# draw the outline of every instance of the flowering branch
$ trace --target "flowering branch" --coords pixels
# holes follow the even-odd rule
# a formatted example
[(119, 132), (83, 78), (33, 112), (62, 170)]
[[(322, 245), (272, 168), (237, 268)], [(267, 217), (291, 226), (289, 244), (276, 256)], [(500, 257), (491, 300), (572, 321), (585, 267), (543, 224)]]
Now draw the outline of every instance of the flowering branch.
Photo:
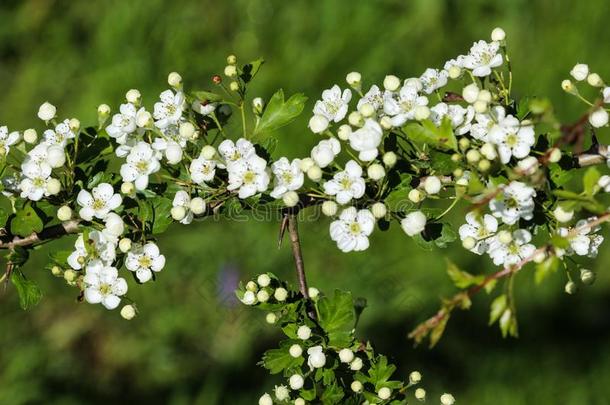
[(68, 234), (72, 234), (77, 233), (79, 229), (78, 226), (80, 222), (79, 220), (71, 220), (62, 223), (62, 224), (49, 227), (44, 229), (40, 232), (35, 232), (26, 237), (15, 237), (10, 241), (4, 241), (0, 243), (0, 249), (7, 249), (11, 250), (17, 247), (25, 247), (37, 244), (37, 243), (53, 239), (59, 238)]

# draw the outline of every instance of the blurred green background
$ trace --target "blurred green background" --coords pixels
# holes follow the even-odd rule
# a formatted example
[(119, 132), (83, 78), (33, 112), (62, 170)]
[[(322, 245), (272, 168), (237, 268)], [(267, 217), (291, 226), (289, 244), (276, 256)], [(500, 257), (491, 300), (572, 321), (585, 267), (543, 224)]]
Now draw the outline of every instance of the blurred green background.
[[(566, 123), (582, 113), (582, 106), (561, 92), (559, 84), (576, 62), (586, 62), (604, 77), (609, 77), (610, 4), (607, 0), (571, 1), (411, 0), (359, 1), (261, 0), (213, 1), (159, 0), (117, 1), (3, 0), (0, 6), (0, 122), (13, 130), (39, 125), (35, 117), (38, 106), (47, 99), (59, 107), (60, 116), (76, 116), (89, 125), (96, 121), (96, 105), (104, 102), (116, 107), (128, 88), (139, 88), (149, 107), (164, 88), (168, 71), (180, 71), (188, 87), (209, 88), (211, 75), (222, 71), (226, 55), (236, 53), (242, 62), (262, 56), (268, 61), (253, 87), (253, 94), (268, 97), (280, 86), (288, 93), (303, 91), (310, 97), (308, 111), (323, 88), (342, 81), (350, 70), (362, 71), (365, 83), (380, 82), (388, 72), (405, 77), (418, 75), (428, 66), (442, 67), (444, 60), (466, 51), (475, 39), (487, 39), (492, 28), (502, 26), (508, 34), (517, 95), (547, 94), (555, 101), (558, 114)], [(42, 270), (47, 252), (40, 251), (24, 271), (42, 285), (45, 295), (42, 304), (27, 313), (20, 310), (13, 289), (0, 293), (0, 404), (94, 404), (101, 403), (190, 404), (250, 404), (281, 380), (269, 377), (256, 363), (264, 350), (275, 346), (280, 334), (264, 324), (264, 314), (235, 305), (230, 288), (236, 281), (269, 270), (292, 280), (292, 262), (288, 246), (276, 250), (277, 222), (230, 223), (206, 221), (187, 227), (175, 226), (158, 241), (169, 262), (157, 282), (130, 290), (142, 313), (132, 322), (123, 321), (117, 312), (75, 302), (74, 290)], [(325, 291), (343, 287), (369, 299), (362, 321), (362, 339), (370, 339), (402, 367), (399, 372), (404, 379), (413, 368), (422, 371), (433, 404), (444, 389), (455, 394), (461, 404), (610, 404), (610, 275), (607, 271), (610, 255), (606, 247), (591, 266), (600, 273), (596, 284), (571, 297), (563, 294), (564, 274), (557, 274), (541, 287), (534, 287), (531, 269), (520, 274), (517, 281), (521, 338), (502, 340), (498, 329), (486, 327), (488, 297), (476, 297), (474, 310), (454, 315), (445, 337), (436, 349), (414, 348), (405, 336), (412, 327), (436, 310), (439, 296), (453, 293), (442, 254), (421, 251), (398, 229), (372, 235), (372, 246), (366, 253), (341, 255), (327, 235), (328, 220), (301, 225), (305, 259), (311, 284)], [(281, 133), (285, 141), (281, 152), (293, 157), (303, 155), (315, 139), (305, 128), (307, 116)], [(468, 271), (492, 271), (489, 259), (469, 256), (459, 246), (444, 252)], [(56, 243), (52, 248), (72, 245), (69, 240)]]

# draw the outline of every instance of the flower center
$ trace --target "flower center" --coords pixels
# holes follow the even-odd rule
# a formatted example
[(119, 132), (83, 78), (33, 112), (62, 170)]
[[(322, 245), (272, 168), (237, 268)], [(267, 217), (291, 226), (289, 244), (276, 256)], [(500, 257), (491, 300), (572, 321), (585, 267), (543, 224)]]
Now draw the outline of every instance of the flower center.
[(284, 172), (282, 175), (283, 181), (286, 183), (291, 183), (293, 181), (293, 177), (292, 173), (288, 172)]
[(42, 178), (39, 177), (32, 180), (33, 185), (38, 188), (45, 186), (46, 181)]
[(112, 289), (112, 287), (108, 284), (104, 283), (99, 286), (99, 291), (101, 294), (105, 296), (110, 294)]
[(512, 243), (508, 248), (509, 253), (513, 255), (518, 255), (520, 251), (518, 244)]
[(256, 177), (256, 174), (253, 172), (249, 170), (244, 174), (243, 179), (244, 183), (249, 184), (254, 182)]
[(326, 101), (325, 104), (326, 109), (329, 113), (333, 115), (337, 113), (340, 107), (339, 102), (333, 101)]
[(361, 227), (358, 222), (354, 222), (350, 224), (349, 229), (349, 230), (352, 234), (357, 235), (361, 233)]
[(100, 210), (104, 208), (105, 207), (105, 203), (103, 200), (99, 199), (95, 199), (93, 202), (92, 207), (95, 210)]
[(340, 180), (340, 184), (342, 188), (346, 190), (350, 189), (352, 182), (349, 178), (345, 177), (344, 178)]
[(413, 107), (413, 102), (410, 100), (402, 100), (400, 104), (401, 108), (405, 111), (410, 111)]
[(139, 258), (138, 263), (141, 268), (150, 268), (151, 264), (152, 266), (152, 262), (151, 258), (146, 255), (144, 255)]
[(141, 172), (146, 172), (148, 169), (148, 162), (144, 161), (139, 161), (136, 165), (137, 170)]
[(506, 139), (506, 143), (507, 145), (512, 147), (516, 145), (518, 142), (518, 138), (516, 134), (515, 133), (511, 133), (507, 135)]

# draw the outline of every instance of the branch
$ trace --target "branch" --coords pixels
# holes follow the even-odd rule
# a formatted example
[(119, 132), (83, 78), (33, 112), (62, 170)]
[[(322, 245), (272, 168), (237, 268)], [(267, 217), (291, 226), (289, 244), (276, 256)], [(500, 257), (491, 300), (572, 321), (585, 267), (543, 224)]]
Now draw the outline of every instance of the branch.
[(307, 299), (309, 298), (308, 288), (306, 278), (299, 236), (298, 229), (298, 221), (295, 213), (287, 213), (288, 229), (292, 248), (292, 253), (294, 258), (298, 281), (299, 285), (299, 289), (303, 296)]
[(79, 220), (71, 220), (58, 225), (52, 226), (44, 229), (38, 233), (33, 233), (26, 237), (14, 237), (12, 241), (4, 241), (0, 242), (0, 249), (13, 249), (16, 247), (25, 247), (33, 245), (37, 243), (52, 239), (55, 239), (68, 234), (78, 233)]

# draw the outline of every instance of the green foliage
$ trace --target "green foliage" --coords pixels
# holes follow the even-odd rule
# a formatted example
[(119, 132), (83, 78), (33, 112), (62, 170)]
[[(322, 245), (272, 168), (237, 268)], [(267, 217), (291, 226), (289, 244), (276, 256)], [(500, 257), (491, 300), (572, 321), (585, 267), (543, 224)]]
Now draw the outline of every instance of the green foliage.
[(438, 147), (442, 149), (457, 150), (457, 140), (454, 133), (450, 119), (448, 117), (444, 117), (440, 126), (437, 127), (431, 120), (424, 120), (420, 123), (411, 123), (406, 125), (403, 129), (410, 139), (417, 143), (434, 147)]
[(325, 330), (328, 335), (328, 345), (338, 347), (348, 347), (352, 342), (352, 336), (355, 324), (355, 315), (354, 304), (351, 293), (338, 290), (335, 290), (334, 297), (323, 297), (316, 302), (319, 324)]
[(254, 136), (261, 135), (266, 135), (292, 122), (302, 113), (307, 97), (300, 93), (292, 95), (288, 100), (284, 100), (284, 93), (281, 89), (272, 96), (261, 117), (254, 132)]
[(43, 228), (44, 224), (34, 209), (30, 204), (27, 204), (17, 212), (11, 222), (11, 232), (16, 235), (24, 237), (28, 236), (34, 232), (40, 232)]
[(16, 290), (19, 296), (20, 305), (23, 310), (27, 310), (38, 304), (42, 298), (42, 292), (36, 283), (26, 278), (19, 268), (17, 268), (12, 271), (10, 279)]

